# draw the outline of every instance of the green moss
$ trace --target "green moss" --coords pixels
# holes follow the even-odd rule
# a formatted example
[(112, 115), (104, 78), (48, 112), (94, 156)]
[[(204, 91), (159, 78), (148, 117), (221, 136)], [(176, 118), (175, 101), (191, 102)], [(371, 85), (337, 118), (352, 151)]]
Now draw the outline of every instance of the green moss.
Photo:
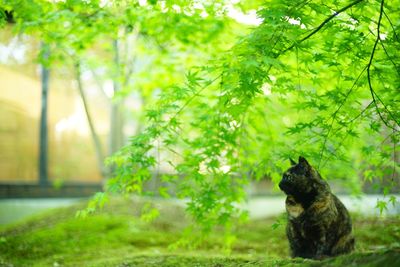
[(223, 237), (218, 231), (214, 232), (199, 246), (194, 250), (182, 248), (172, 251), (167, 248), (182, 237), (182, 229), (189, 223), (181, 209), (166, 202), (157, 203), (161, 210), (160, 218), (151, 223), (145, 223), (133, 215), (137, 215), (143, 203), (137, 201), (114, 199), (105, 211), (79, 220), (74, 215), (77, 209), (83, 208), (81, 204), (72, 207), (53, 210), (20, 223), (9, 226), (0, 230), (0, 265), (12, 264), (16, 266), (53, 266), (58, 264), (65, 266), (277, 266), (350, 266), (390, 266), (385, 264), (392, 262), (397, 263), (399, 259), (400, 217), (376, 218), (368, 218), (354, 214), (354, 232), (357, 242), (355, 253), (322, 261), (317, 261), (289, 258), (288, 245), (283, 225), (273, 230), (274, 218), (251, 221), (234, 229), (237, 239), (229, 255), (223, 250)]

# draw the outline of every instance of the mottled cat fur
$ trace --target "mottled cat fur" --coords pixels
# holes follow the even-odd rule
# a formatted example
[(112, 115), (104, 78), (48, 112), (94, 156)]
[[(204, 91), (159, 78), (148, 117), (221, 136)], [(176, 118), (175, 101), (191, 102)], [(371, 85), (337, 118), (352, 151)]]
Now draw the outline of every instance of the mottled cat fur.
[(292, 257), (296, 257), (320, 259), (327, 257), (351, 252), (354, 248), (355, 239), (352, 235), (352, 226), (351, 219), (347, 210), (341, 202), (331, 191), (327, 182), (323, 180), (317, 171), (309, 164), (305, 158), (299, 157), (298, 164), (291, 160), (292, 166), (283, 174), (283, 178), (279, 184), (280, 189), (287, 195), (286, 204), (286, 208), (288, 216), (288, 221), (286, 232), (289, 242)]

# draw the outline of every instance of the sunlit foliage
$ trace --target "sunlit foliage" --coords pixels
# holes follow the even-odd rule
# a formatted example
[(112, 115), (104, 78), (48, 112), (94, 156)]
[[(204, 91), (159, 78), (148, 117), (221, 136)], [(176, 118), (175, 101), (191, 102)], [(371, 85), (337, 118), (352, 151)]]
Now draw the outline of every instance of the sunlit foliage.
[[(378, 179), (384, 193), (393, 204), (397, 200), (390, 196), (390, 191), (398, 181), (399, 166), (398, 151), (400, 116), (400, 59), (399, 48), (400, 6), (394, 1), (332, 1), (327, 4), (323, 1), (298, 1), (271, 0), (255, 7), (262, 22), (245, 36), (237, 36), (235, 43), (228, 49), (226, 44), (213, 52), (210, 47), (204, 51), (212, 56), (208, 62), (192, 68), (181, 83), (158, 84), (162, 89), (153, 108), (148, 110), (146, 128), (139, 134), (130, 138), (129, 143), (107, 162), (116, 166), (114, 177), (107, 184), (106, 192), (116, 192), (168, 196), (174, 192), (178, 198), (187, 199), (187, 210), (204, 234), (217, 225), (224, 226), (228, 246), (233, 239), (229, 234), (233, 221), (247, 217), (236, 205), (246, 199), (245, 186), (253, 179), (268, 177), (276, 182), (285, 168), (289, 157), (306, 156), (326, 179), (343, 179), (356, 193), (361, 190), (360, 180)], [(179, 41), (181, 45), (217, 44), (213, 40), (223, 41), (214, 36), (225, 26), (224, 2), (205, 3), (202, 9), (197, 9), (190, 0), (174, 3), (167, 1), (151, 1), (146, 5), (118, 1), (102, 6), (98, 1), (60, 1), (55, 5), (48, 2), (25, 2), (19, 7), (12, 1), (6, 5), (6, 10), (15, 10), (15, 20), (25, 20), (19, 25), (27, 30), (40, 29), (42, 40), (54, 45), (55, 56), (63, 53), (78, 55), (103, 34), (117, 38), (119, 30), (129, 31), (137, 28), (145, 36), (151, 36), (154, 44)], [(159, 165), (167, 161), (171, 166), (171, 173), (160, 177), (165, 185), (156, 192), (146, 192), (143, 185), (159, 172)], [(54, 28), (61, 20), (68, 25), (58, 30)], [(383, 210), (388, 202), (382, 201), (378, 206)]]
[(356, 191), (360, 190), (359, 179), (380, 179), (386, 195), (395, 184), (399, 166), (396, 157), (399, 134), (399, 79), (398, 66), (399, 62), (397, 33), (399, 17), (398, 7), (392, 3), (360, 1), (336, 1), (330, 5), (306, 1), (270, 1), (257, 12), (264, 21), (248, 35), (240, 40), (229, 50), (202, 68), (194, 69), (187, 74), (186, 83), (166, 89), (162, 94), (155, 109), (149, 110), (147, 114), (150, 125), (140, 134), (131, 138), (130, 144), (110, 161), (118, 165), (117, 175), (109, 184), (109, 190), (135, 192), (143, 195), (143, 184), (152, 177), (152, 172), (160, 162), (160, 153), (179, 154), (179, 162), (170, 162), (176, 174), (163, 177), (164, 182), (175, 185), (178, 197), (189, 199), (187, 209), (206, 232), (215, 225), (224, 225), (228, 231), (232, 221), (239, 213), (236, 204), (243, 201), (246, 196), (244, 188), (251, 178), (250, 174), (270, 176), (275, 182), (279, 178), (289, 156), (304, 155), (310, 158), (327, 179), (344, 179)]

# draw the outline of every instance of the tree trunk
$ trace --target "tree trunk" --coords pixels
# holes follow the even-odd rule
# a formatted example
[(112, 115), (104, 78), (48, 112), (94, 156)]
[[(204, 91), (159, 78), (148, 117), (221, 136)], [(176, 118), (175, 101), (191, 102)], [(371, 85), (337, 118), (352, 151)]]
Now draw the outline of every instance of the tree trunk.
[(98, 167), (103, 178), (103, 179), (107, 177), (107, 170), (104, 164), (104, 159), (105, 159), (100, 139), (97, 134), (89, 109), (88, 104), (85, 93), (83, 88), (83, 84), (81, 79), (81, 75), (80, 64), (78, 61), (75, 66), (76, 70), (76, 78), (78, 85), (78, 89), (84, 106), (85, 112), (89, 127), (92, 138), (95, 148)]
[[(41, 100), (40, 130), (39, 150), (39, 183), (41, 186), (45, 186), (49, 183), (48, 178), (48, 127), (47, 118), (48, 100), (49, 82), (49, 78), (50, 72), (49, 68), (42, 63), (41, 66)], [(43, 55), (42, 56), (44, 61), (47, 61), (49, 57), (49, 49), (48, 45), (42, 42), (41, 47)]]
[[(123, 118), (121, 112), (121, 103), (116, 101), (112, 101), (111, 105), (110, 124), (109, 154), (111, 155), (116, 152), (122, 147), (123, 143), (123, 130), (122, 132), (123, 124)], [(113, 41), (114, 55), (115, 74), (114, 75), (113, 82), (114, 96), (120, 89), (120, 61), (118, 40), (117, 39)]]

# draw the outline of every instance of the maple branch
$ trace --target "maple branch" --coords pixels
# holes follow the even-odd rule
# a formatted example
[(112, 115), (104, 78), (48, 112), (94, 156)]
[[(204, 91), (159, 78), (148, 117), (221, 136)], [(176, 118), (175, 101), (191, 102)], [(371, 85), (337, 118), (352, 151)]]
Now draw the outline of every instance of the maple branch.
[(380, 38), (380, 32), (381, 22), (383, 14), (384, 8), (384, 0), (382, 0), (381, 3), (380, 7), (380, 11), (377, 28), (377, 34), (371, 54), (369, 62), (367, 66), (367, 75), (369, 88), (372, 98), (374, 104), (379, 117), (386, 126), (391, 129), (396, 130), (383, 116), (380, 110), (377, 102), (380, 101), (383, 106), (385, 110), (392, 118), (397, 125), (400, 126), (400, 123), (397, 121), (381, 99), (377, 94), (373, 88), (371, 80), (371, 68), (376, 49), (378, 43), (381, 39)]
[(313, 30), (307, 35), (298, 41), (294, 43), (289, 47), (282, 51), (284, 52), (281, 53), (284, 53), (290, 50), (296, 46), (297, 45), (305, 41), (310, 38), (324, 27), (330, 21), (341, 13), (352, 7), (357, 4), (365, 0), (356, 0), (348, 5), (336, 11), (330, 16), (323, 21), (318, 27)]

